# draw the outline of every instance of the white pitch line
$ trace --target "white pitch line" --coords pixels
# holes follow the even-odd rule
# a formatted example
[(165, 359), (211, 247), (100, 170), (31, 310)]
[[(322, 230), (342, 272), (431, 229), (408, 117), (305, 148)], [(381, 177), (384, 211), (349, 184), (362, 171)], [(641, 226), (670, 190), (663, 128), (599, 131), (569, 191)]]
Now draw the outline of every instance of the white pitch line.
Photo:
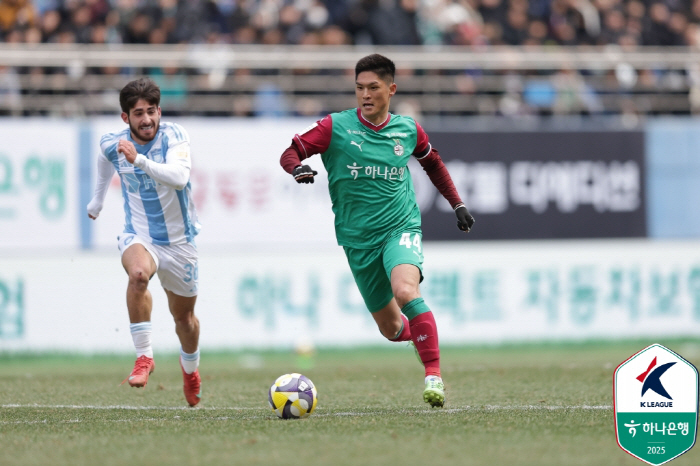
[[(610, 405), (583, 405), (565, 406), (555, 405), (551, 406), (537, 405), (516, 405), (512, 406), (486, 405), (482, 408), (489, 410), (610, 410), (614, 407)], [(477, 409), (480, 407), (475, 407), (472, 409)]]
[[(24, 408), (71, 409), (136, 410), (175, 411), (194, 410), (250, 410), (265, 411), (269, 414), (261, 415), (200, 417), (193, 419), (184, 419), (188, 421), (233, 421), (267, 419), (275, 419), (269, 408), (231, 407), (219, 408), (209, 407), (203, 408), (173, 407), (113, 406), (70, 405), (6, 404), (0, 407), (5, 409)], [(437, 415), (464, 412), (511, 410), (543, 411), (562, 410), (611, 410), (612, 406), (604, 405), (548, 406), (530, 405), (487, 405), (483, 406), (467, 406), (436, 410), (430, 410), (423, 408), (403, 409), (399, 412), (423, 415)], [(160, 422), (178, 420), (183, 418), (177, 415), (172, 417), (99, 420), (94, 421), (90, 419), (85, 420), (77, 419), (50, 421), (51, 424), (94, 422), (107, 423)], [(386, 414), (386, 411), (352, 412), (325, 412), (320, 408), (312, 417), (355, 417), (374, 416)], [(48, 419), (32, 421), (0, 421), (0, 425), (16, 425), (49, 424)]]
[[(85, 409), (108, 410), (149, 410), (182, 411), (193, 410), (193, 408), (185, 406), (176, 407), (160, 406), (141, 406), (119, 405), (108, 405), (104, 406), (98, 405), (52, 405), (30, 404), (6, 404), (0, 406), (0, 408), (36, 408), (59, 409)], [(197, 407), (198, 410), (256, 410), (262, 408), (252, 407)]]
[[(433, 414), (437, 415), (442, 413), (447, 414), (473, 411), (491, 411), (508, 410), (531, 411), (577, 410), (582, 410), (586, 411), (593, 410), (612, 410), (613, 406), (605, 405), (591, 406), (587, 405), (571, 406), (549, 406), (527, 405), (502, 406), (496, 405), (485, 405), (483, 406), (470, 406), (439, 409), (431, 409), (417, 408), (416, 410), (408, 409), (403, 409), (398, 412), (410, 412), (416, 414)], [(315, 416), (368, 416), (382, 414), (378, 412), (331, 412), (333, 413), (319, 414)]]
[[(139, 410), (172, 411), (217, 410), (267, 410), (267, 407), (199, 407), (193, 408), (185, 406), (176, 407), (168, 406), (97, 405), (53, 405), (31, 404), (3, 404), (0, 408), (6, 409), (29, 408), (90, 410)], [(448, 408), (437, 410), (425, 410), (425, 408), (405, 408), (401, 411), (434, 412), (452, 413), (454, 412), (488, 410), (493, 411), (504, 410), (610, 410), (614, 407), (609, 405), (492, 405), (468, 406)], [(380, 412), (342, 412), (328, 413), (328, 415), (345, 416), (378, 414)]]
[[(75, 419), (50, 421), (46, 419), (35, 421), (0, 421), (0, 425), (21, 425), (44, 424), (64, 424), (69, 423), (71, 424), (91, 422), (96, 423), (122, 423), (145, 422), (155, 422), (172, 421), (180, 418), (176, 416), (175, 418), (144, 418), (122, 419), (113, 419), (94, 421), (89, 419), (85, 420)], [(214, 417), (198, 418), (197, 421), (235, 421), (261, 419), (270, 418), (274, 419), (274, 415), (270, 416), (261, 416), (229, 417)]]

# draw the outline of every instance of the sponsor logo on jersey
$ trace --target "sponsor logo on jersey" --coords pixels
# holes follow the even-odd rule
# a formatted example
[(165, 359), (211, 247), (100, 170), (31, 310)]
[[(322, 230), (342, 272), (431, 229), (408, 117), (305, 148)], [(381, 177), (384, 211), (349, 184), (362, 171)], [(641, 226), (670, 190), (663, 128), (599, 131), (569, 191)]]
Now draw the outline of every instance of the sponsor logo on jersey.
[(364, 131), (356, 130), (352, 130), (348, 129), (347, 132), (348, 134), (357, 135), (364, 135), (367, 133)]
[(123, 182), (126, 188), (129, 193), (138, 193), (140, 190), (143, 183), (143, 189), (154, 189), (157, 185), (156, 181), (139, 169), (139, 171), (131, 164), (126, 161), (120, 162), (118, 171)]
[(139, 192), (140, 182), (138, 178), (135, 174), (131, 173), (132, 174), (122, 174), (122, 179), (129, 193), (135, 193)]
[(363, 145), (364, 141), (362, 141), (359, 143), (356, 142), (351, 140), (351, 142), (350, 140), (351, 145), (357, 146), (362, 153), (362, 143)]
[(362, 166), (357, 166), (356, 162), (354, 162), (352, 166), (348, 165), (346, 166), (351, 170), (350, 172), (354, 179), (356, 180), (359, 174), (359, 170), (363, 168)]
[(357, 180), (359, 175), (361, 174), (372, 179), (383, 179), (389, 181), (403, 181), (407, 172), (405, 167), (382, 167), (367, 165), (369, 166), (358, 166), (355, 161), (353, 165), (346, 165), (354, 179)]

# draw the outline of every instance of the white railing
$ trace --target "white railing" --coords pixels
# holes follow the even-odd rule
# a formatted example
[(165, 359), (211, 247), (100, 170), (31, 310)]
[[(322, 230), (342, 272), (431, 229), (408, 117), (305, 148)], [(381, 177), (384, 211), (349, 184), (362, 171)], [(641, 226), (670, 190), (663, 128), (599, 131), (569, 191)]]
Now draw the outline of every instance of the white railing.
[(309, 67), (322, 69), (351, 69), (359, 58), (370, 53), (380, 53), (392, 58), (399, 68), (435, 70), (454, 70), (476, 68), (488, 70), (545, 70), (566, 67), (577, 69), (613, 69), (621, 62), (640, 69), (656, 68), (681, 69), (700, 62), (700, 51), (686, 47), (641, 47), (627, 51), (619, 47), (511, 47), (507, 46), (472, 48), (448, 46), (402, 47), (362, 47), (230, 45), (114, 45), (0, 44), (0, 63), (7, 66), (67, 66), (78, 61), (85, 66), (156, 66), (165, 64), (186, 68), (212, 67), (270, 69), (292, 69)]

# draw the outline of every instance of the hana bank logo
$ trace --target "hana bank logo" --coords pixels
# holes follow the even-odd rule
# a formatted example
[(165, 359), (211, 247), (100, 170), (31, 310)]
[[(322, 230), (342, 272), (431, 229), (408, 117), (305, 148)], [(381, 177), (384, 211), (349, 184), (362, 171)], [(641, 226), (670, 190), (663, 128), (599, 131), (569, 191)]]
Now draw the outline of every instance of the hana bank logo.
[(351, 169), (350, 170), (350, 174), (352, 175), (354, 180), (356, 180), (358, 176), (359, 172), (363, 167), (361, 166), (357, 166), (357, 162), (354, 162), (352, 166), (351, 165), (347, 165), (347, 168)]

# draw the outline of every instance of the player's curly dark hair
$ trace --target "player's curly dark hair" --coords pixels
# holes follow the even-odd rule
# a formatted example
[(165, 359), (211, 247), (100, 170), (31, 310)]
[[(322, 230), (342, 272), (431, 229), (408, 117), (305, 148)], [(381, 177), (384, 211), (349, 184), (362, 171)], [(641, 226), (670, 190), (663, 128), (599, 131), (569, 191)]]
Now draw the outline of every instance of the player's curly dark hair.
[(119, 99), (121, 108), (123, 112), (129, 114), (131, 109), (135, 106), (139, 99), (143, 99), (150, 104), (158, 106), (160, 102), (161, 92), (157, 84), (149, 78), (144, 77), (130, 82), (121, 89)]
[(372, 54), (367, 56), (366, 56), (358, 61), (355, 67), (355, 79), (357, 79), (358, 75), (363, 72), (368, 71), (376, 73), (378, 77), (389, 84), (393, 83), (395, 75), (395, 65), (391, 59), (379, 54)]

